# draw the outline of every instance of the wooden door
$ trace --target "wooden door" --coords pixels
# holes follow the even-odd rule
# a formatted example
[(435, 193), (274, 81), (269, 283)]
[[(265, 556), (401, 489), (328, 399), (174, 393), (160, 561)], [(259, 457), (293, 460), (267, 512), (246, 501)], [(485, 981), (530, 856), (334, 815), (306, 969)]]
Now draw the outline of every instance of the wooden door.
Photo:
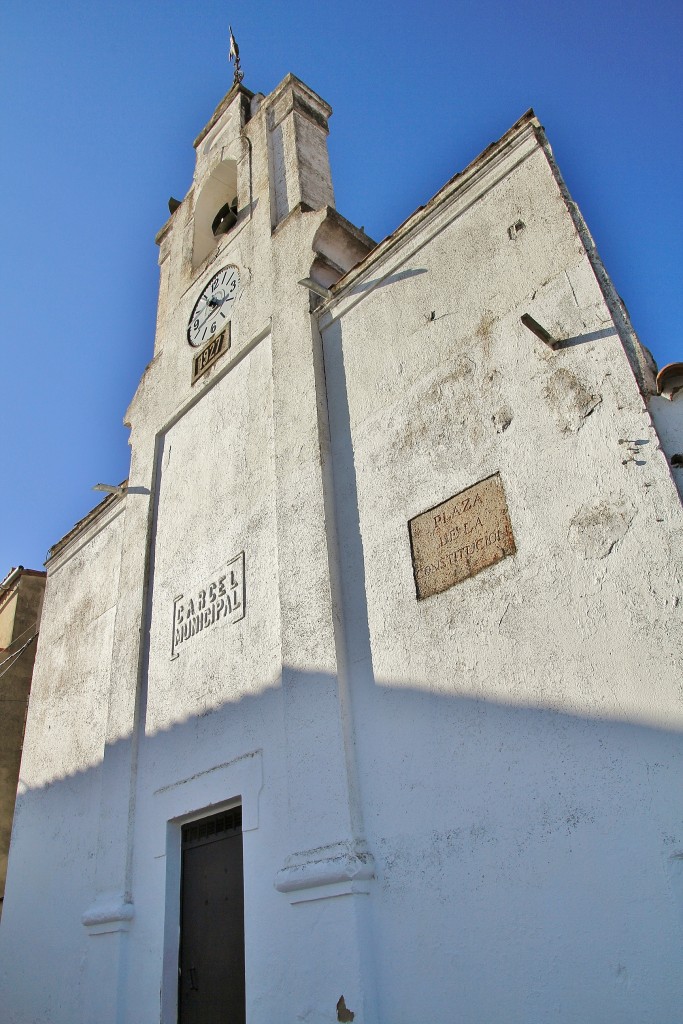
[(241, 808), (232, 808), (227, 812), (187, 824), (182, 830), (181, 924), (179, 987), (179, 1024), (245, 1024), (243, 855), (242, 851)]

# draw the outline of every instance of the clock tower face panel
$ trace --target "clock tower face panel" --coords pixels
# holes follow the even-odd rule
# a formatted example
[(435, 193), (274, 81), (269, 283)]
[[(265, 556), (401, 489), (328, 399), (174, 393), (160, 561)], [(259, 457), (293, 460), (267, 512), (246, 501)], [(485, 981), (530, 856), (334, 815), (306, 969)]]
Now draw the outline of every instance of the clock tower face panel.
[(210, 340), (212, 336), (221, 332), (230, 320), (235, 303), (239, 294), (240, 280), (238, 268), (233, 265), (226, 265), (216, 272), (202, 290), (194, 306), (188, 323), (187, 340), (192, 347), (198, 347)]

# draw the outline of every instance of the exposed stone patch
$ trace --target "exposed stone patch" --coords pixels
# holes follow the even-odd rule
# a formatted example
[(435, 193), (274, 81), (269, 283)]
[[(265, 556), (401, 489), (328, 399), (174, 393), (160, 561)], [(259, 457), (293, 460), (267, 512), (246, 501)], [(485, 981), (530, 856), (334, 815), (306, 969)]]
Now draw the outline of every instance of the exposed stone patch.
[(492, 421), (498, 434), (506, 431), (512, 422), (513, 418), (513, 412), (506, 406), (504, 406), (492, 415)]
[(355, 1017), (355, 1013), (347, 1008), (345, 1002), (343, 994), (338, 1001), (336, 1006), (337, 1012), (337, 1020), (343, 1024), (348, 1024), (353, 1021)]
[(628, 530), (635, 515), (634, 510), (624, 504), (611, 505), (601, 503), (594, 506), (583, 506), (572, 519), (569, 530), (569, 539), (585, 559), (602, 559), (611, 554)]
[(493, 326), (496, 320), (496, 318), (490, 310), (486, 310), (483, 314), (475, 333), (480, 340), (485, 341), (489, 339), (491, 335)]
[(560, 368), (553, 373), (544, 390), (544, 397), (550, 406), (557, 424), (563, 433), (576, 432), (582, 427), (585, 421), (602, 401), (602, 396), (591, 393), (582, 382), (569, 370), (565, 368)]

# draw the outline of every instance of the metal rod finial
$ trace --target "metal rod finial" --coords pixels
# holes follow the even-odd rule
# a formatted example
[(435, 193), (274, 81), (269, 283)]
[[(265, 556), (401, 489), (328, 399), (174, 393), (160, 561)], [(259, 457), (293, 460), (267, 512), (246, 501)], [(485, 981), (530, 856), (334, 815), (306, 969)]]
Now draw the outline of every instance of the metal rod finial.
[(234, 63), (234, 67), (233, 86), (238, 85), (243, 81), (244, 75), (241, 66), (239, 54), (239, 48), (234, 36), (233, 31), (231, 26), (229, 26), (229, 37), (230, 41), (229, 54), (229, 61)]

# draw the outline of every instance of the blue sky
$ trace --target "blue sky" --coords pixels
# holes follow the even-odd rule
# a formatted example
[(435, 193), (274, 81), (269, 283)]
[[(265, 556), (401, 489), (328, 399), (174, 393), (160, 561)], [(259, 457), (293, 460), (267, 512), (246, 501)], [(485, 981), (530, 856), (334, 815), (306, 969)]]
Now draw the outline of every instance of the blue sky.
[(334, 107), (329, 144), (338, 210), (379, 241), (532, 106), (543, 123), (573, 197), (578, 202), (640, 338), (660, 364), (683, 359), (680, 308), (683, 255), (683, 61), (683, 6), (678, 2), (500, 2), (465, 0), (459, 3), (351, 2), (333, 6), (301, 0), (244, 4), (166, 0), (103, 2), (5, 0), (0, 17), (2, 48), (0, 67), (2, 238), (1, 306), (4, 318), (1, 349), (4, 439), (0, 463), (5, 492), (0, 513), (0, 578), (14, 564), (40, 568), (48, 548), (99, 500), (91, 485), (127, 476), (129, 452), (122, 417), (152, 352), (158, 270), (154, 235), (166, 218), (168, 196), (183, 197), (191, 182), (194, 138), (232, 82), (227, 57), (227, 24), (231, 21), (239, 43), (247, 88), (267, 93), (291, 70)]

